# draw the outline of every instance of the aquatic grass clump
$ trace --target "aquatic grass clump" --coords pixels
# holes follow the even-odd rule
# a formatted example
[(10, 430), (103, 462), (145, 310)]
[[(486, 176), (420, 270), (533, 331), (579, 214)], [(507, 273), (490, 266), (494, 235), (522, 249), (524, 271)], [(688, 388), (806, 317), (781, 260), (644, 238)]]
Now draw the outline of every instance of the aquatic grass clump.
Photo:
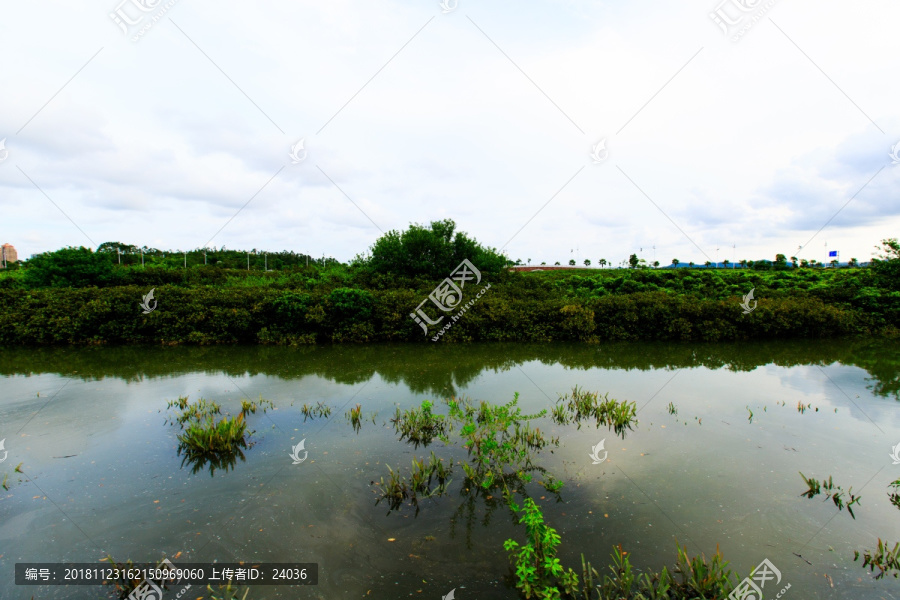
[(345, 415), (348, 420), (351, 424), (354, 430), (358, 433), (361, 427), (361, 405), (356, 403), (356, 406), (348, 411)]
[(825, 501), (830, 498), (840, 511), (845, 507), (844, 500), (844, 494), (849, 495), (850, 501), (845, 505), (851, 517), (855, 518), (852, 508), (852, 504), (859, 504), (861, 497), (852, 494), (852, 487), (845, 491), (839, 486), (833, 484), (832, 476), (829, 476), (828, 480), (820, 482), (814, 478), (806, 478), (801, 472), (800, 474), (809, 489), (800, 495), (811, 499), (817, 495), (821, 494), (823, 490), (826, 492)]
[(414, 408), (401, 412), (398, 406), (395, 412), (395, 416), (391, 420), (397, 433), (401, 434), (400, 441), (407, 439), (414, 444), (417, 449), (420, 444), (426, 447), (436, 438), (443, 438), (450, 431), (450, 426), (445, 416), (432, 413), (433, 404), (425, 399), (419, 409)]
[(178, 443), (178, 456), (184, 455), (182, 466), (191, 463), (193, 474), (204, 468), (209, 468), (211, 476), (218, 469), (228, 470), (234, 467), (238, 458), (244, 460), (243, 450), (249, 448), (248, 438), (252, 432), (248, 432), (246, 417), (262, 409), (263, 413), (271, 408), (275, 408), (273, 403), (261, 397), (256, 401), (241, 400), (240, 410), (236, 416), (222, 415), (222, 409), (216, 402), (201, 398), (192, 403), (186, 395), (168, 403), (168, 409), (176, 409), (176, 415), (167, 419), (167, 422), (180, 424), (182, 432), (177, 435)]
[(889, 487), (893, 488), (894, 491), (889, 494), (889, 498), (892, 504), (900, 510), (900, 494), (898, 494), (897, 490), (900, 489), (900, 479), (898, 479), (889, 484)]
[[(376, 506), (381, 500), (389, 500), (389, 511), (399, 509), (405, 501), (409, 500), (416, 508), (416, 514), (418, 514), (418, 503), (420, 499), (443, 495), (451, 481), (452, 467), (445, 467), (442, 461), (432, 451), (428, 463), (423, 460), (413, 458), (410, 477), (408, 481), (401, 477), (399, 471), (395, 471), (388, 465), (389, 477), (387, 483), (382, 476), (379, 483), (371, 482), (380, 488), (381, 496), (376, 502)], [(432, 479), (436, 480), (437, 485), (432, 487)]]
[(636, 422), (636, 403), (629, 401), (619, 401), (609, 398), (607, 393), (600, 399), (599, 393), (583, 391), (576, 385), (570, 394), (560, 397), (552, 413), (552, 417), (555, 422), (562, 425), (572, 422), (576, 422), (580, 430), (582, 420), (593, 418), (598, 429), (602, 424), (611, 428), (624, 439), (626, 429), (631, 430)]
[(249, 414), (255, 414), (260, 408), (264, 414), (270, 409), (274, 410), (275, 406), (271, 401), (264, 399), (260, 395), (259, 399), (254, 401), (241, 400), (241, 414), (245, 417)]
[(312, 419), (322, 417), (326, 417), (330, 416), (332, 409), (323, 402), (317, 402), (316, 406), (312, 406), (308, 404), (304, 403), (300, 410), (304, 416), (304, 422), (308, 419)]
[[(877, 567), (880, 573), (875, 576), (876, 581), (890, 574), (896, 579), (900, 570), (900, 543), (895, 544), (893, 549), (889, 549), (888, 545), (879, 536), (878, 541), (877, 549), (874, 553), (868, 550), (863, 553), (863, 568), (868, 567), (871, 573)], [(859, 551), (854, 551), (854, 561), (858, 560), (860, 556)]]

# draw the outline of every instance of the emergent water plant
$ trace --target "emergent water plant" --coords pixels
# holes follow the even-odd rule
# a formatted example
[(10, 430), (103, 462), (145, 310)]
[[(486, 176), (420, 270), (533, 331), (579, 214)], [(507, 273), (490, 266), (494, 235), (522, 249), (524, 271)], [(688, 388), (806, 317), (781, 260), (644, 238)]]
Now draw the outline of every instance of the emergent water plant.
[(825, 500), (831, 498), (834, 504), (841, 510), (845, 507), (844, 500), (844, 494), (849, 495), (850, 501), (845, 505), (848, 511), (855, 520), (855, 516), (852, 509), (852, 504), (859, 504), (861, 497), (852, 494), (852, 487), (845, 492), (842, 487), (833, 485), (832, 476), (826, 481), (820, 482), (814, 478), (806, 478), (801, 472), (800, 474), (809, 489), (800, 495), (811, 499), (822, 492), (823, 489), (826, 493)]
[(624, 439), (626, 429), (631, 430), (636, 420), (636, 402), (618, 401), (614, 399), (609, 399), (607, 392), (601, 399), (597, 392), (587, 392), (575, 386), (571, 393), (559, 398), (552, 414), (553, 420), (558, 424), (577, 423), (580, 430), (582, 420), (591, 418), (595, 420), (597, 429), (603, 425), (611, 428)]
[[(546, 524), (540, 509), (530, 497), (524, 500), (524, 512), (519, 522), (525, 524), (527, 540), (524, 546), (509, 538), (503, 544), (513, 564), (515, 585), (524, 598), (559, 600), (563, 598), (590, 600), (673, 600), (725, 599), (734, 588), (736, 579), (718, 548), (712, 558), (708, 560), (703, 555), (692, 557), (676, 541), (677, 563), (671, 574), (665, 566), (659, 573), (635, 574), (626, 551), (620, 545), (614, 548), (610, 570), (601, 580), (598, 573), (581, 554), (582, 570), (581, 580), (572, 568), (564, 568), (556, 554), (562, 538), (555, 529)], [(517, 513), (522, 510), (513, 502), (509, 504)]]

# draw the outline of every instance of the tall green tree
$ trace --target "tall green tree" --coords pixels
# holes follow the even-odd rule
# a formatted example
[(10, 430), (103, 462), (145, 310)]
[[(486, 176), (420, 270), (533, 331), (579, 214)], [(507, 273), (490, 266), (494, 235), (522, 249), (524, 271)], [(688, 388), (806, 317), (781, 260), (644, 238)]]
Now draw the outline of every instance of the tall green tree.
[(451, 219), (432, 221), (428, 227), (413, 223), (406, 231), (391, 230), (377, 240), (371, 249), (371, 256), (367, 259), (356, 259), (377, 273), (405, 276), (426, 276), (432, 278), (447, 277), (466, 258), (481, 272), (501, 272), (507, 260), (495, 249), (483, 246), (463, 232), (456, 232), (456, 223)]
[(107, 252), (97, 253), (86, 247), (67, 247), (59, 250), (38, 254), (27, 261), (23, 279), (26, 286), (34, 288), (41, 287), (73, 287), (102, 286), (110, 284), (113, 279), (113, 256)]
[(637, 267), (639, 263), (639, 260), (636, 254), (632, 254), (628, 259), (628, 263), (632, 269), (638, 268)]

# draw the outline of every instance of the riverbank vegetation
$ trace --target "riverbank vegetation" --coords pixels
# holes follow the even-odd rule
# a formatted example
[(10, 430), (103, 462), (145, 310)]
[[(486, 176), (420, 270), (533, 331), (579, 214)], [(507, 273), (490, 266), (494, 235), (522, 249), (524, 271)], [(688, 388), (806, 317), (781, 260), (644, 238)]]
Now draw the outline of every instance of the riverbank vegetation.
[[(84, 248), (68, 248), (36, 256), (20, 267), (0, 273), (0, 345), (99, 344), (196, 344), (247, 343), (293, 345), (348, 342), (429, 341), (454, 313), (439, 311), (427, 297), (466, 258), (481, 272), (481, 282), (471, 281), (461, 290), (464, 304), (488, 283), (492, 286), (439, 338), (445, 342), (492, 341), (554, 341), (661, 340), (708, 341), (803, 338), (855, 335), (900, 336), (900, 246), (895, 239), (882, 240), (881, 258), (868, 267), (826, 268), (794, 267), (784, 261), (758, 262), (753, 269), (579, 269), (523, 273), (507, 271), (505, 258), (454, 230), (452, 221), (386, 234), (372, 247), (371, 254), (345, 264), (325, 259), (311, 262), (286, 254), (278, 271), (250, 270), (233, 264), (239, 251), (223, 251), (217, 263), (184, 267), (185, 254), (145, 258), (145, 264), (117, 264), (117, 243), (97, 252)], [(427, 314), (444, 319), (427, 332), (410, 316), (424, 300)]]

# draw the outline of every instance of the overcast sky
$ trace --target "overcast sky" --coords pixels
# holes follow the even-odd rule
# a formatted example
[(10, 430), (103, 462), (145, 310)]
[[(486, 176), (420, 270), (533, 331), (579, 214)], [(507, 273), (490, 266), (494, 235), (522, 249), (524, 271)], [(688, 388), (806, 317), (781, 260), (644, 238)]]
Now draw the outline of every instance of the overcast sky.
[[(896, 0), (760, 2), (744, 13), (739, 6), (758, 0), (655, 2), (454, 0), (409, 2), (328, 0), (217, 2), (182, 0), (74, 0), (64, 3), (0, 3), (0, 139), (6, 138), (0, 164), (0, 242), (14, 243), (21, 257), (51, 249), (116, 241), (171, 250), (204, 246), (305, 252), (347, 260), (368, 249), (382, 232), (449, 217), (477, 240), (534, 263), (604, 258), (616, 265), (634, 251), (651, 262), (692, 261), (771, 258), (778, 252), (825, 261), (826, 249), (867, 261), (880, 239), (900, 235), (900, 168), (889, 155), (900, 139), (900, 53), (896, 44), (900, 5)], [(727, 35), (709, 15), (717, 10), (729, 31)]]

